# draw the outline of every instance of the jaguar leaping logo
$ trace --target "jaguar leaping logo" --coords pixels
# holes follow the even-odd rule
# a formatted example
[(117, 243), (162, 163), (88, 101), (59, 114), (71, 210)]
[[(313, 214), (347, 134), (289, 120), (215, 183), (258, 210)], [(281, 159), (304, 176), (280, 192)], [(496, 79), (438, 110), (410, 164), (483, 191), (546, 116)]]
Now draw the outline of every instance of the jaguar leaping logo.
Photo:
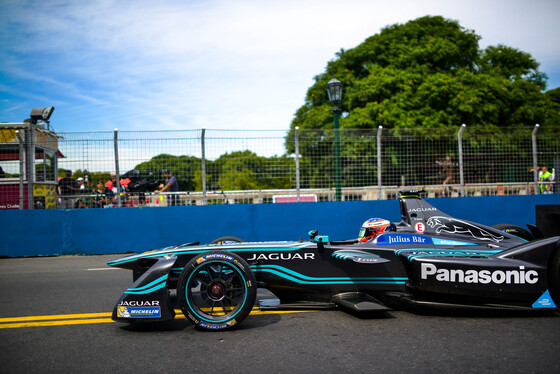
[(431, 216), (426, 223), (430, 227), (435, 229), (437, 234), (443, 232), (453, 234), (469, 234), (474, 238), (480, 240), (484, 240), (496, 242), (499, 242), (503, 240), (505, 236), (497, 236), (486, 230), (467, 222), (452, 218), (440, 216)]

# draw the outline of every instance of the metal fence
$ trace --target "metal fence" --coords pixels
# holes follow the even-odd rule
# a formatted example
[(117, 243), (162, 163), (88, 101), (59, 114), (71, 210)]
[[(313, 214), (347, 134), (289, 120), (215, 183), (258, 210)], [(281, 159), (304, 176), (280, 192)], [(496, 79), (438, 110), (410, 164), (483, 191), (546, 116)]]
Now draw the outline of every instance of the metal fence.
[[(340, 174), (335, 171), (335, 130), (220, 130), (65, 132), (57, 134), (58, 157), (46, 160), (45, 151), (39, 163), (35, 158), (29, 173), (21, 164), (30, 157), (8, 157), (7, 148), (14, 154), (19, 137), (0, 139), (0, 163), (4, 172), (0, 180), (3, 195), (18, 194), (14, 199), (22, 200), (21, 191), (30, 191), (25, 199), (30, 201), (17, 207), (90, 207), (149, 206), (334, 201), (339, 196), (342, 201), (389, 199), (395, 198), (400, 188), (425, 188), (429, 197), (536, 194), (558, 191), (552, 175), (538, 180), (545, 166), (551, 172), (560, 166), (560, 140), (540, 135), (538, 126), (524, 129), (512, 129), (511, 135), (499, 136), (477, 133), (464, 126), (444, 129), (432, 134), (420, 135), (418, 130), (369, 129), (365, 130), (340, 130)], [(69, 169), (81, 189), (69, 197), (61, 195), (56, 187), (54, 200), (31, 198), (40, 185), (56, 185)], [(179, 192), (154, 192), (166, 184), (164, 171), (170, 169), (179, 183)], [(114, 172), (117, 181), (113, 192), (109, 183)], [(45, 179), (44, 172), (53, 169), (58, 172)], [(66, 197), (72, 204), (63, 206)], [(102, 189), (95, 193), (99, 183)]]

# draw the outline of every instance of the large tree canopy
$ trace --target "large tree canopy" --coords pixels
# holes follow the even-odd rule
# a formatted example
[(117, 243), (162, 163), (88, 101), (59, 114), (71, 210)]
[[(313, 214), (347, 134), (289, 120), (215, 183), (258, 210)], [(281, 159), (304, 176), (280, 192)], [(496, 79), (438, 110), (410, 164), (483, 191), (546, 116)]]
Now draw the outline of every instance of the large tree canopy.
[(388, 128), (417, 128), (424, 133), (436, 134), (439, 128), (457, 127), (464, 123), (480, 132), (494, 134), (509, 131), (513, 128), (530, 127), (537, 123), (549, 128), (560, 128), (558, 112), (551, 96), (543, 93), (546, 86), (546, 75), (538, 70), (539, 64), (527, 53), (503, 45), (493, 46), (481, 50), (478, 44), (480, 37), (471, 30), (466, 30), (455, 21), (438, 16), (427, 16), (405, 23), (386, 27), (378, 34), (370, 37), (354, 49), (338, 51), (335, 59), (329, 62), (325, 72), (315, 77), (315, 84), (308, 89), (304, 105), (297, 110), (291, 126), (306, 129), (332, 128), (332, 108), (326, 93), (327, 82), (334, 76), (344, 83), (341, 128), (353, 128), (366, 129), (381, 126)]

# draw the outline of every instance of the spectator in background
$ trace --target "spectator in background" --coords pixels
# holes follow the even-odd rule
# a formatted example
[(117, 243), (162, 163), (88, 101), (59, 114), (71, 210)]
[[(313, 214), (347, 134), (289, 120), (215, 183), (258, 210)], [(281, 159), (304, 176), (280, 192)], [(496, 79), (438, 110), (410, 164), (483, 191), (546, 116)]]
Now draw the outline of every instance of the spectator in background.
[(155, 190), (156, 193), (161, 192), (172, 192), (172, 194), (168, 195), (168, 198), (169, 206), (176, 206), (177, 204), (177, 196), (174, 192), (178, 192), (178, 182), (175, 176), (173, 176), (171, 170), (167, 169), (164, 172), (164, 173), (166, 177), (166, 185), (162, 188), (159, 190)]
[(105, 187), (106, 187), (114, 193), (112, 194), (116, 195), (118, 192), (116, 180), (116, 174), (114, 173), (113, 172), (110, 176), (110, 180), (105, 183)]
[[(91, 206), (91, 201), (87, 198), (85, 198), (82, 196), (81, 197), (75, 200), (75, 208), (86, 208), (90, 206)], [(79, 187), (78, 193), (82, 195), (87, 194), (88, 190), (84, 183), (84, 178), (80, 177), (77, 179), (77, 183)], [(88, 203), (89, 200), (89, 205)]]
[(552, 185), (551, 181), (553, 180), (552, 172), (551, 174), (548, 170), (547, 167), (542, 167), (541, 170), (542, 171), (539, 175), (539, 181), (541, 194), (548, 194), (552, 193)]
[(443, 170), (446, 177), (444, 181), (443, 180), (443, 185), (445, 185), (451, 182), (453, 178), (453, 165), (450, 157), (448, 155), (443, 163), (440, 161), (436, 161), (436, 164), (437, 163), (443, 167)]
[(61, 209), (70, 209), (74, 208), (74, 199), (73, 195), (77, 194), (79, 191), (79, 186), (77, 182), (72, 177), (72, 171), (67, 169), (66, 173), (66, 177), (61, 179), (58, 184), (59, 189), (61, 197)]
[(81, 193), (85, 192), (85, 190), (84, 179), (81, 177), (80, 176), (77, 180), (77, 182), (79, 186), (79, 190)]
[(104, 187), (102, 180), (97, 182), (97, 186), (93, 191), (93, 195), (94, 195), (92, 203), (93, 203), (93, 207), (100, 208), (104, 207), (107, 203), (109, 200), (107, 196), (107, 193), (111, 191)]
[(437, 164), (443, 167), (443, 171), (446, 178), (445, 178), (443, 182), (444, 188), (443, 192), (441, 196), (444, 197), (446, 193), (446, 188), (445, 186), (453, 180), (453, 164), (450, 157), (448, 155), (443, 162), (439, 161), (436, 161)]

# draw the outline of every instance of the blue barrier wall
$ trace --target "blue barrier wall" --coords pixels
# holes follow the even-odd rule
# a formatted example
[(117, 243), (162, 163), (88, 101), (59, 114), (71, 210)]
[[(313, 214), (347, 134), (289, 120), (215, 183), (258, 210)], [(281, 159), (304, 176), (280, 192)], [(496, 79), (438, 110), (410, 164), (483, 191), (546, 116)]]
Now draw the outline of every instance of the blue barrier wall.
[[(102, 254), (137, 252), (194, 241), (207, 243), (218, 237), (228, 235), (239, 237), (247, 241), (294, 240), (307, 237), (307, 232), (314, 228), (336, 240), (355, 238), (363, 221), (371, 217), (381, 217), (394, 221), (400, 221), (398, 200), (387, 201), (332, 202), (289, 204), (256, 204), (138, 208), (58, 210), (0, 211), (0, 255), (13, 257), (43, 255)], [(506, 223), (524, 226), (528, 223), (535, 224), (535, 205), (560, 204), (560, 194), (552, 195), (451, 198), (425, 199), (431, 204), (453, 216), (488, 225)]]

